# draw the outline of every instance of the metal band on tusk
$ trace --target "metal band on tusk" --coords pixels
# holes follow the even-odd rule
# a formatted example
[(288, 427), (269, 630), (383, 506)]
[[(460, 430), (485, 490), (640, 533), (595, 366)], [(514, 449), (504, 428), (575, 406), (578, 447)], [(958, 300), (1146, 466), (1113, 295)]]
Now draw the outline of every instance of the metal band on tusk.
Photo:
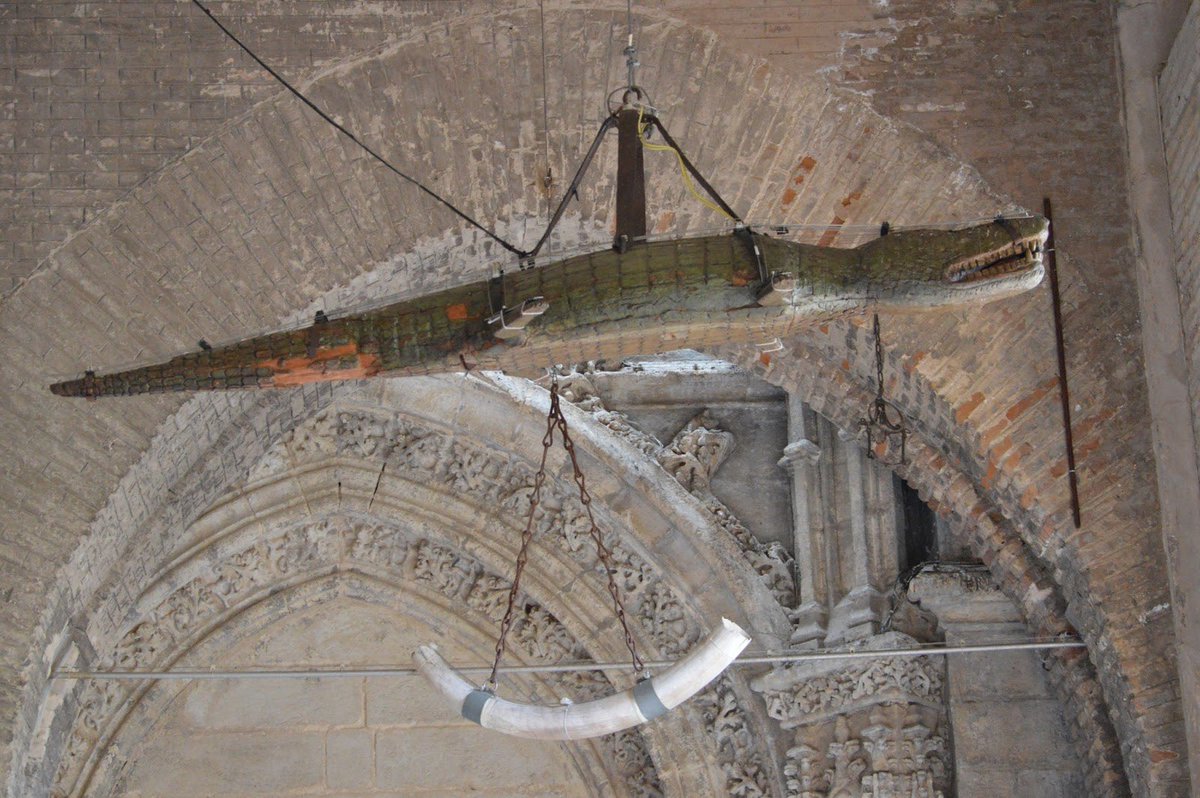
[(669, 711), (663, 703), (654, 688), (652, 678), (637, 683), (633, 689), (633, 697), (640, 713), (644, 716), (647, 721), (655, 719)]
[(489, 702), (495, 699), (494, 694), (484, 690), (474, 690), (467, 695), (462, 704), (461, 713), (462, 717), (475, 723), (482, 726), (482, 715), (484, 710)]

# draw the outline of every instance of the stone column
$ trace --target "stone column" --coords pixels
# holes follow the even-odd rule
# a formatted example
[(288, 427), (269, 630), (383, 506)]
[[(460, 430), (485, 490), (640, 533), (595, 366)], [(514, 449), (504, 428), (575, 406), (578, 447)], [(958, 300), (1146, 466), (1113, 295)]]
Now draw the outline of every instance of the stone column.
[(843, 456), (842, 482), (844, 486), (838, 493), (845, 506), (844, 525), (839, 526), (836, 538), (844, 593), (831, 611), (826, 642), (832, 644), (873, 635), (878, 629), (886, 604), (886, 592), (898, 574), (897, 550), (899, 529), (896, 520), (897, 507), (890, 472), (868, 456), (866, 452), (851, 436), (839, 434), (837, 444)]
[(795, 574), (798, 585), (798, 602), (792, 614), (795, 625), (791, 643), (802, 648), (836, 644), (874, 634), (886, 609), (886, 595), (898, 574), (902, 527), (898, 520), (900, 509), (890, 470), (868, 457), (853, 436), (838, 429), (795, 397), (789, 397), (789, 443), (779, 464), (791, 472), (794, 534)]
[[(1072, 798), (1087, 793), (1062, 716), (1062, 704), (1054, 697), (1037, 653), (1030, 651), (954, 655), (946, 658), (946, 700), (951, 722), (957, 795), (985, 795), (995, 798)], [(935, 613), (947, 646), (1027, 640), (1028, 631), (1016, 606), (993, 584), (984, 567), (954, 573), (924, 572), (911, 581), (908, 592), (909, 599), (918, 601), (923, 609)]]
[(821, 468), (822, 450), (818, 442), (821, 419), (796, 396), (788, 396), (788, 438), (790, 442), (785, 448), (779, 465), (789, 470), (792, 476), (792, 502), (794, 537), (794, 571), (798, 598), (797, 605), (791, 613), (794, 625), (791, 644), (803, 648), (816, 648), (823, 642), (828, 618), (829, 586), (827, 575), (826, 522), (824, 509), (827, 499), (823, 486)]

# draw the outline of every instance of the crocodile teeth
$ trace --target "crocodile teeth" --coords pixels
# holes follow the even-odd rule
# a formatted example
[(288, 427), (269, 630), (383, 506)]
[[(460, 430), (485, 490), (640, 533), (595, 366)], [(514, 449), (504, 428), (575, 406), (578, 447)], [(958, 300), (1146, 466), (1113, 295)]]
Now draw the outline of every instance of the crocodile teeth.
[(1026, 270), (1040, 261), (1041, 244), (1035, 238), (1012, 243), (991, 252), (956, 263), (948, 269), (947, 277), (950, 282), (967, 282), (995, 277)]

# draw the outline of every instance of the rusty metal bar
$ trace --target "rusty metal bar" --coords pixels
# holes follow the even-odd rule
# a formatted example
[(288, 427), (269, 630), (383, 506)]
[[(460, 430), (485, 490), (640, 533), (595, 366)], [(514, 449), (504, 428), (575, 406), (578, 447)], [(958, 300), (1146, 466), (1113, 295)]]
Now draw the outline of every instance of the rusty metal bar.
[(1055, 231), (1052, 215), (1051, 201), (1048, 197), (1043, 200), (1044, 215), (1050, 223), (1046, 249), (1046, 261), (1050, 282), (1056, 341), (1058, 376), (1068, 472), (1071, 506), (1075, 529), (1081, 528), (1081, 514), (1073, 439), (1070, 402), (1060, 293), (1056, 260)]
[(618, 162), (616, 210), (616, 235), (613, 247), (622, 253), (636, 240), (644, 239), (647, 233), (644, 161), (639, 128), (639, 113), (637, 109), (626, 107), (617, 112), (618, 126)]

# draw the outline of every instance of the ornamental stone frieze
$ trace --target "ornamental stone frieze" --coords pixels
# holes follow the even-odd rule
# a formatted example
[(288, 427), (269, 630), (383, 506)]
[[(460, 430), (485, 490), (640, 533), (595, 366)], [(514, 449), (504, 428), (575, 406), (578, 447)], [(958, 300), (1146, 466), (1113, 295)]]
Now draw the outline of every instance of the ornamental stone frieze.
[[(258, 597), (288, 590), (309, 580), (363, 572), (387, 575), (494, 622), (502, 611), (508, 583), (496, 570), (497, 551), (466, 552), (439, 531), (433, 538), (421, 523), (398, 532), (372, 515), (333, 511), (334, 497), (303, 496), (311, 512), (326, 513), (323, 523), (242, 530), (233, 536), (204, 520), (205, 549), (191, 548), (186, 561), (175, 561), (154, 579), (110, 644), (94, 639), (99, 654), (87, 665), (102, 668), (169, 667), (204, 631), (225, 623)], [(380, 501), (395, 502), (409, 483), (431, 489), (425, 503), (444, 493), (463, 507), (469, 505), (517, 518), (527, 509), (530, 469), (524, 461), (423, 420), (367, 404), (342, 401), (324, 408), (279, 438), (249, 470), (238, 496), (258, 494), (286, 504), (278, 491), (287, 485), (298, 486), (324, 469), (341, 469), (348, 491), (356, 478), (350, 469), (379, 468)], [(701, 695), (684, 716), (699, 719), (705, 735), (695, 741), (716, 751), (709, 761), (730, 795), (780, 795), (782, 775), (760, 709), (741, 676), (733, 673)], [(633, 539), (606, 535), (639, 632), (655, 656), (674, 657), (686, 652), (704, 631), (692, 600), (679, 594)], [(104, 753), (131, 706), (137, 706), (144, 689), (128, 691), (112, 682), (94, 682), (65, 697), (64, 709), (74, 717), (55, 778), (55, 795), (77, 795), (81, 785), (108, 783), (112, 762)], [(552, 481), (537, 520), (537, 539), (549, 548), (551, 570), (573, 562), (587, 585), (600, 578), (581, 507)], [(604, 765), (632, 796), (677, 795), (680, 788), (658, 782), (656, 760), (678, 758), (682, 743), (651, 734), (648, 744), (626, 734), (613, 739)], [(532, 598), (512, 635), (530, 661), (552, 662), (588, 656), (588, 645)], [(586, 697), (588, 690), (608, 692), (607, 682), (571, 685), (562, 681), (558, 693)], [(692, 775), (682, 783), (703, 783), (707, 776)]]
[[(949, 793), (951, 781), (943, 663), (938, 659), (889, 657), (865, 660), (823, 660), (777, 668), (751, 681), (751, 688), (763, 696), (769, 715), (794, 735), (786, 754), (787, 795), (801, 798), (940, 798)], [(904, 634), (890, 632), (867, 640), (857, 649), (911, 647), (918, 642)]]
[[(502, 618), (510, 584), (465, 553), (370, 518), (340, 515), (322, 521), (283, 528), (209, 564), (197, 566), (197, 574), (169, 592), (95, 664), (99, 669), (166, 669), (197, 640), (297, 575), (329, 574), (339, 567), (388, 574), (411, 588), (435, 594), (454, 605), (465, 606), (494, 625)], [(102, 765), (103, 749), (146, 690), (145, 686), (126, 687), (124, 682), (86, 681), (72, 731), (55, 779), (54, 796), (76, 795), (80, 785), (96, 778), (88, 771)], [(518, 598), (523, 611), (519, 613), (510, 637), (525, 662), (552, 663), (585, 657), (585, 649), (553, 615), (525, 594)], [(641, 734), (633, 732), (606, 738), (607, 758), (632, 797), (656, 798), (664, 793)], [(612, 690), (604, 675), (592, 672), (570, 680), (555, 679), (556, 689), (582, 698)], [(208, 560), (211, 553), (201, 552), (195, 559)]]

